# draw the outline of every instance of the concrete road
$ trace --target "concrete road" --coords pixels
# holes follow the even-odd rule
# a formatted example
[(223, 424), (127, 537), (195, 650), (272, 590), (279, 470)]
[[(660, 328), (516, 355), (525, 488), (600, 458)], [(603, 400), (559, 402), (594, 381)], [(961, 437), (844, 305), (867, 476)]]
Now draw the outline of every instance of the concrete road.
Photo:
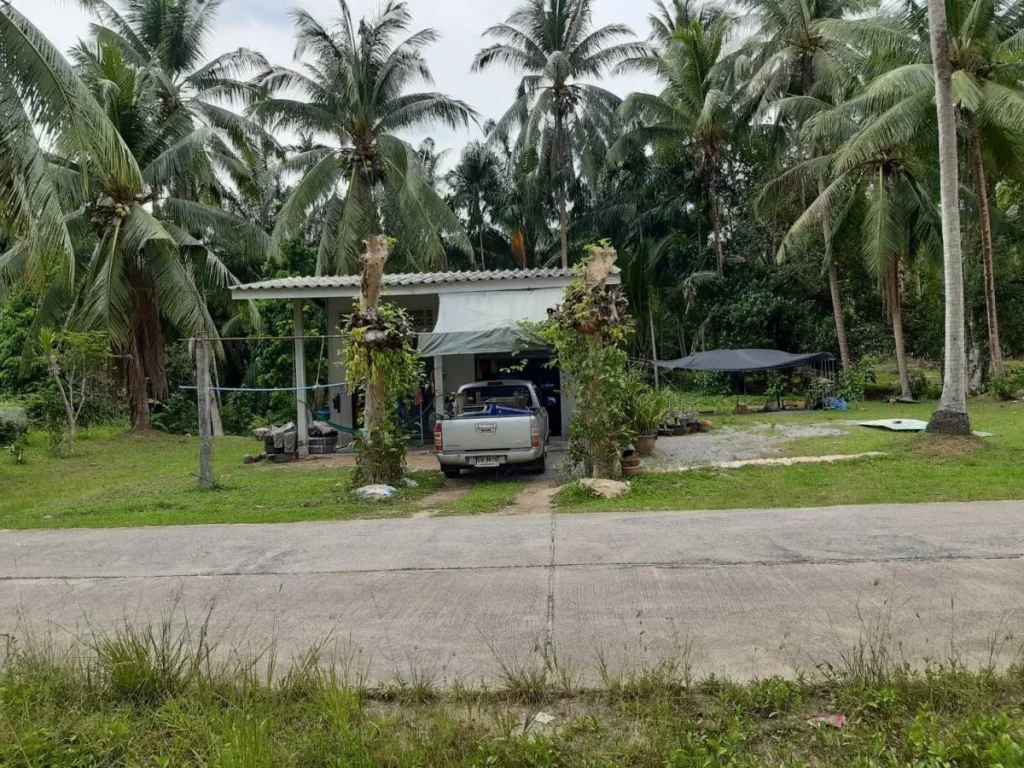
[(692, 664), (696, 674), (714, 673), (743, 678), (811, 669), (821, 662), (835, 663), (859, 643), (884, 643), (895, 656), (913, 663), (955, 655), (980, 664), (994, 654), (1005, 663), (1016, 651), (1024, 604), (1024, 502), (904, 505), (761, 511), (504, 516), (247, 526), (211, 526), (102, 530), (0, 531), (0, 632), (80, 636), (125, 622), (196, 621), (212, 606), (211, 630), (224, 646), (258, 653), (272, 641), (284, 660), (321, 641), (376, 681), (416, 673), (443, 681), (492, 679), (501, 664), (537, 665), (551, 646), (594, 680), (599, 656), (616, 668), (637, 668), (670, 657)]

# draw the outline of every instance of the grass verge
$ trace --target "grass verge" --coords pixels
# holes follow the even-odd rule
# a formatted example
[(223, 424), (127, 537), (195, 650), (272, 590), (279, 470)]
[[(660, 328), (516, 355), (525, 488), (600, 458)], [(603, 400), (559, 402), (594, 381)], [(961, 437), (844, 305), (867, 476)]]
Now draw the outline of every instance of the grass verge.
[(216, 488), (209, 491), (199, 490), (196, 479), (198, 455), (196, 439), (154, 432), (145, 435), (98, 433), (83, 439), (75, 456), (53, 459), (46, 454), (42, 436), (34, 436), (26, 465), (0, 455), (0, 528), (115, 527), (215, 523), (264, 523), (406, 516), (412, 514), (418, 501), (441, 486), (443, 478), (434, 472), (414, 473), (418, 488), (400, 488), (397, 498), (385, 502), (357, 500), (351, 492), (349, 470), (308, 466), (242, 465), (243, 456), (257, 447), (251, 439), (227, 437), (217, 439), (214, 453)]
[[(883, 452), (887, 456), (839, 464), (808, 464), (785, 467), (749, 467), (733, 470), (711, 469), (684, 473), (646, 474), (634, 480), (629, 495), (611, 500), (594, 498), (571, 485), (554, 499), (561, 511), (727, 509), (824, 506), (854, 504), (1002, 500), (1024, 497), (1024, 404), (1005, 404), (978, 400), (970, 405), (974, 429), (994, 433), (992, 438), (959, 440), (909, 433), (894, 433), (837, 423), (843, 435), (796, 440), (782, 445), (782, 456), (815, 456)], [(813, 423), (900, 418), (928, 419), (934, 406), (930, 404), (899, 406), (872, 404), (847, 413), (799, 413), (731, 418), (730, 426), (802, 422)], [(681, 439), (702, 439), (696, 436)]]
[[(428, 679), (409, 678), (376, 688), (366, 687), (348, 665), (334, 665), (316, 648), (282, 674), (267, 656), (252, 664), (210, 646), (203, 628), (191, 635), (164, 625), (146, 630), (122, 629), (61, 653), (35, 644), (10, 643), (0, 671), (0, 766), (95, 766), (417, 766), (787, 766), (1024, 766), (1024, 668), (968, 670), (956, 661), (915, 672), (878, 657), (852, 653), (845, 665), (795, 680), (773, 677), (742, 685), (718, 678), (690, 681), (686, 663), (666, 663), (621, 674), (605, 671), (601, 687), (581, 690), (568, 666), (555, 664), (530, 672), (512, 668), (495, 688), (435, 688)], [(842, 715), (841, 728), (808, 722), (819, 715)]]
[(492, 480), (474, 478), (473, 483), (469, 488), (465, 495), (454, 501), (448, 502), (438, 507), (438, 516), (470, 515), (491, 514), (510, 506), (526, 485), (527, 480), (519, 478), (503, 478)]

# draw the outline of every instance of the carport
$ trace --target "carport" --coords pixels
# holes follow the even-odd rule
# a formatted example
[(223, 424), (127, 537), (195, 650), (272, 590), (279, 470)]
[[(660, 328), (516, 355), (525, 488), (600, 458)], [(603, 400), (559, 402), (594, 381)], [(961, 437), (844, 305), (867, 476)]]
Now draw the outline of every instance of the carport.
[[(515, 355), (535, 360), (548, 354), (525, 337), (521, 323), (545, 321), (548, 309), (557, 305), (574, 276), (572, 269), (552, 268), (548, 269), (386, 274), (383, 279), (384, 297), (406, 310), (419, 334), (420, 354), (431, 361), (435, 408), (440, 412), (444, 406), (444, 396), (452, 394), (461, 386), (492, 374), (496, 359)], [(234, 300), (291, 300), (294, 313), (294, 374), (299, 434), (306, 435), (306, 384), (303, 343), (303, 303), (312, 300), (324, 305), (328, 319), (327, 355), (330, 362), (328, 380), (333, 391), (340, 392), (331, 399), (331, 421), (351, 430), (356, 426), (354, 398), (343, 393), (345, 370), (341, 358), (340, 328), (359, 296), (361, 277), (357, 275), (337, 276), (293, 277), (235, 286), (232, 290)], [(567, 434), (573, 403), (561, 401), (560, 373), (557, 389), (550, 394), (559, 398), (561, 434)], [(609, 276), (609, 284), (619, 283), (618, 273)]]

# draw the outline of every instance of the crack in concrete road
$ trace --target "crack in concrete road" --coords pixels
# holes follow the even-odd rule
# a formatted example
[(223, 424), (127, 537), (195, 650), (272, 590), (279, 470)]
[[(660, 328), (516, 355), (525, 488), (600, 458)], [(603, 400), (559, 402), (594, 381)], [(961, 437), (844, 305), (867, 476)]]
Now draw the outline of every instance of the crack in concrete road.
[(550, 513), (550, 557), (548, 567), (548, 592), (546, 626), (545, 643), (545, 652), (550, 653), (553, 649), (555, 622), (555, 574), (557, 566), (556, 561), (556, 530), (557, 520), (555, 508), (553, 506)]
[(160, 579), (313, 576), (425, 573), (454, 573), (541, 570), (548, 572), (548, 589), (547, 636), (553, 633), (555, 616), (554, 599), (554, 573), (558, 570), (622, 570), (651, 568), (673, 570), (789, 566), (836, 566), (860, 564), (927, 563), (1024, 560), (1024, 553), (980, 555), (917, 556), (878, 558), (847, 558), (755, 560), (712, 560), (696, 562), (661, 561), (625, 561), (556, 563), (555, 558), (555, 538), (552, 529), (551, 550), (551, 562), (542, 564), (453, 566), (445, 567), (405, 567), (366, 569), (346, 569), (189, 572), (165, 574), (138, 575), (126, 574), (26, 576), (0, 576), (0, 582), (138, 580), (155, 580)]

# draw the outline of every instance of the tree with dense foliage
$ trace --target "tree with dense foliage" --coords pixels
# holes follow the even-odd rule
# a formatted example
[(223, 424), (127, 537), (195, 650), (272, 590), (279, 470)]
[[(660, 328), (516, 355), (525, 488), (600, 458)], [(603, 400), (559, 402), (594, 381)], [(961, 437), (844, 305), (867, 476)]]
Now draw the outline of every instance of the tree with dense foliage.
[(48, 147), (58, 146), (65, 155), (86, 158), (97, 174), (120, 178), (132, 186), (141, 184), (141, 174), (134, 157), (96, 100), (65, 58), (33, 24), (8, 3), (0, 3), (0, 232), (9, 246), (0, 256), (0, 295), (5, 294), (4, 284), (13, 280), (22, 281), (41, 292), (54, 274), (66, 283), (74, 281), (75, 255), (74, 235), (65, 215), (60, 178), (54, 171)]
[(356, 271), (366, 238), (383, 230), (396, 238), (410, 268), (422, 269), (444, 265), (446, 241), (451, 240), (468, 253), (473, 250), (459, 221), (426, 176), (415, 148), (395, 134), (438, 124), (454, 128), (466, 127), (476, 116), (466, 103), (436, 92), (408, 92), (413, 84), (432, 81), (423, 50), (439, 38), (435, 30), (425, 29), (399, 40), (408, 30), (412, 18), (406, 2), (388, 0), (374, 17), (354, 23), (346, 0), (339, 0), (340, 17), (332, 27), (324, 26), (302, 9), (294, 12), (299, 69), (271, 67), (258, 82), (271, 95), (253, 105), (252, 114), (281, 131), (297, 131), (331, 144), (293, 155), (288, 166), (304, 174), (280, 212), (274, 236), (283, 241), (299, 233), (311, 208), (325, 203), (318, 257), (318, 272), (343, 274)]
[[(741, 6), (747, 14), (739, 23), (752, 25), (756, 31), (741, 47), (738, 56), (748, 74), (743, 88), (749, 103), (746, 112), (753, 115), (768, 113), (780, 100), (793, 97), (822, 105), (836, 104), (848, 90), (856, 75), (857, 60), (845, 41), (829, 31), (830, 23), (859, 13), (866, 8), (865, 0), (743, 0)], [(824, 243), (824, 263), (828, 276), (840, 356), (844, 367), (851, 363), (837, 269), (832, 253), (834, 239), (829, 212), (824, 211), (820, 222)], [(811, 156), (819, 155), (823, 148), (813, 145), (806, 148), (792, 148)], [(825, 178), (820, 175), (810, 183), (816, 186), (819, 194), (825, 191)]]
[(444, 178), (451, 192), (449, 198), (455, 210), (466, 212), (469, 232), (475, 246), (479, 248), (479, 269), (487, 269), (485, 240), (496, 218), (497, 211), (503, 203), (504, 191), (502, 181), (503, 168), (499, 159), (490, 146), (480, 142), (470, 142), (463, 150), (458, 163)]
[(678, 145), (692, 144), (700, 156), (701, 177), (710, 206), (718, 278), (725, 276), (725, 259), (723, 250), (719, 198), (717, 192), (720, 153), (723, 149), (731, 116), (728, 96), (718, 67), (732, 21), (728, 15), (712, 10), (707, 10), (674, 31), (661, 50), (644, 58), (633, 58), (626, 65), (652, 72), (665, 87), (659, 95), (636, 93), (628, 97), (619, 110), (626, 132), (611, 149), (610, 155), (613, 160), (621, 159), (626, 146), (631, 143), (649, 145), (668, 143)]
[(592, 83), (582, 82), (583, 78), (600, 78), (625, 59), (645, 54), (646, 46), (630, 40), (632, 31), (619, 23), (592, 30), (592, 0), (527, 0), (502, 23), (488, 28), (484, 35), (500, 41), (478, 52), (472, 70), (482, 71), (495, 66), (505, 66), (523, 75), (513, 104), (497, 123), (491, 135), (504, 138), (517, 132), (516, 145), (519, 154), (533, 148), (550, 168), (550, 177), (558, 203), (562, 267), (569, 266), (569, 229), (568, 196), (570, 178), (577, 171), (592, 179), (615, 137), (615, 114), (622, 100), (613, 93)]
[[(61, 166), (71, 218), (92, 231), (96, 242), (75, 292), (76, 316), (84, 327), (105, 330), (124, 365), (133, 425), (140, 430), (149, 427), (149, 398), (161, 399), (167, 395), (163, 326), (168, 323), (183, 333), (216, 332), (203, 290), (228, 287), (234, 278), (206, 242), (212, 238), (241, 240), (250, 251), (269, 257), (275, 252), (270, 238), (255, 225), (222, 209), (208, 194), (220, 184), (217, 174), (220, 158), (230, 156), (231, 151), (215, 128), (198, 125), (181, 106), (162, 103), (157, 95), (163, 72), (151, 66), (140, 67), (129, 62), (118, 47), (98, 43), (80, 45), (73, 52), (81, 79), (90, 87), (141, 169), (141, 185), (128, 178), (92, 173), (90, 167), (65, 160)], [(44, 302), (44, 310), (62, 311), (60, 304)], [(49, 311), (43, 312), (36, 322), (53, 322)], [(59, 284), (51, 288), (51, 294), (64, 292)]]
[(836, 152), (806, 160), (783, 174), (767, 188), (766, 194), (774, 194), (791, 185), (808, 185), (824, 177), (830, 181), (796, 221), (781, 246), (782, 251), (804, 248), (813, 229), (827, 216), (836, 235), (841, 228), (859, 225), (859, 240), (865, 262), (877, 279), (887, 316), (892, 326), (902, 395), (912, 396), (902, 317), (904, 272), (909, 259), (938, 251), (938, 212), (923, 177), (928, 173), (907, 144), (913, 137), (893, 134), (885, 125), (888, 115), (885, 109), (863, 95), (831, 108), (825, 105), (807, 122), (811, 140), (820, 145), (838, 144)]
[[(992, 0), (947, 0), (952, 74), (951, 79), (956, 118), (966, 141), (967, 166), (973, 179), (980, 234), (990, 360), (997, 376), (1004, 373), (997, 309), (991, 210), (989, 165), (1020, 170), (1020, 154), (1024, 149), (1024, 33), (1020, 29), (1022, 9)], [(877, 99), (890, 105), (891, 121), (919, 127), (930, 126), (935, 120), (933, 100), (935, 85), (927, 19), (915, 3), (897, 13), (877, 19), (851, 21), (842, 28), (847, 39), (873, 52), (884, 72), (870, 83), (867, 90)]]

